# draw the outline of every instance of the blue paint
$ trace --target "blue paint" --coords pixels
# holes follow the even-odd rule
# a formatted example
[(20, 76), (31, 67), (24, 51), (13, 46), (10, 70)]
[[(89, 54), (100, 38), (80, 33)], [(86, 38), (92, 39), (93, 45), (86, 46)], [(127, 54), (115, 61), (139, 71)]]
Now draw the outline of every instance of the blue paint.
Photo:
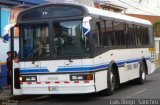
[(4, 35), (3, 38), (3, 42), (5, 43), (9, 41), (9, 33), (8, 33)]
[(24, 74), (33, 73), (48, 73), (49, 72), (48, 69), (36, 69), (32, 68), (34, 69), (24, 69), (26, 70), (20, 69), (20, 74)]
[(89, 37), (90, 35), (90, 30), (84, 27), (83, 28), (83, 35)]
[(59, 68), (58, 67), (57, 72), (75, 72), (80, 71), (80, 72), (84, 71), (82, 72), (87, 71), (94, 71), (103, 69), (107, 69), (108, 68), (108, 64), (106, 64), (102, 65), (95, 66), (85, 67), (81, 66), (83, 67), (77, 67), (71, 68), (73, 67), (67, 68), (63, 67), (65, 68)]
[(9, 24), (9, 21), (11, 12), (9, 8), (1, 8), (1, 12), (0, 10), (1, 14), (0, 12), (1, 16), (0, 18), (1, 24), (0, 23), (1, 27), (1, 30), (0, 33), (1, 31), (0, 36), (1, 36), (3, 32), (4, 27)]
[[(63, 66), (64, 67), (59, 67), (56, 72), (83, 72), (94, 71), (101, 70), (109, 68), (109, 64), (105, 63), (107, 64), (94, 65), (86, 66), (80, 66), (74, 67), (76, 66), (72, 67), (74, 66), (67, 67)], [(35, 73), (49, 73), (49, 70), (46, 68), (27, 68), (25, 69), (20, 69), (20, 74)], [(140, 62), (140, 59), (129, 59), (131, 60), (122, 61), (118, 61), (116, 62), (118, 66), (119, 67), (124, 66), (125, 63), (129, 64), (132, 63)], [(145, 58), (148, 60), (151, 58)]]
[(8, 85), (7, 82), (7, 72), (6, 65), (1, 65), (0, 79), (0, 86), (2, 87), (6, 87)]

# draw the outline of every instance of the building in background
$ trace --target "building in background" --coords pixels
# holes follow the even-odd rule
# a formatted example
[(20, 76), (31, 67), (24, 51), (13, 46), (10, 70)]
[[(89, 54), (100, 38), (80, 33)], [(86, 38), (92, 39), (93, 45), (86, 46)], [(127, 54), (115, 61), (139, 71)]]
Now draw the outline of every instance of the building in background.
[[(8, 28), (10, 24), (16, 23), (16, 20), (18, 15), (20, 11), (27, 8), (38, 4), (39, 3), (35, 3), (19, 0), (0, 0), (0, 62), (5, 62), (7, 57), (7, 56), (6, 52), (10, 50), (10, 43), (8, 42), (9, 43), (4, 43), (2, 37), (3, 32), (4, 34), (4, 30)], [(19, 41), (18, 39), (19, 35), (18, 33), (19, 33), (18, 31), (20, 30), (16, 29), (15, 32), (15, 43), (16, 41), (15, 47), (16, 51), (20, 50), (19, 49), (16, 45), (18, 45)]]
[(95, 7), (94, 2), (97, 0), (44, 0), (44, 1), (52, 3), (67, 3), (80, 4), (86, 5), (90, 6)]
[(118, 4), (115, 4), (108, 0), (109, 1), (105, 0), (107, 1), (100, 0), (96, 0), (95, 2), (97, 6), (98, 5), (97, 7), (102, 9), (105, 10), (118, 13), (126, 13), (124, 12), (128, 9)]

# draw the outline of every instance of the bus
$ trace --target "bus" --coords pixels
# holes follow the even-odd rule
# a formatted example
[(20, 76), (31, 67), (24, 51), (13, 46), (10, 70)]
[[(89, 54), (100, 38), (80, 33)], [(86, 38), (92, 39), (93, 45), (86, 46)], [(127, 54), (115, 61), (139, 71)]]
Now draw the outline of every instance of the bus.
[[(102, 91), (104, 95), (112, 95), (119, 86), (121, 84), (131, 80), (135, 80), (137, 84), (144, 84), (147, 75), (153, 73), (155, 69), (154, 58), (154, 41), (152, 29), (152, 25), (149, 21), (121, 14), (99, 9), (92, 7), (76, 4), (46, 4), (27, 9), (21, 12), (18, 17), (17, 23), (11, 30), (11, 45), (14, 45), (13, 35), (15, 27), (18, 27), (20, 36), (19, 41), (19, 63), (13, 62), (12, 79), (12, 93), (15, 95), (55, 94), (79, 94), (96, 93)], [(12, 52), (15, 50), (12, 46)]]

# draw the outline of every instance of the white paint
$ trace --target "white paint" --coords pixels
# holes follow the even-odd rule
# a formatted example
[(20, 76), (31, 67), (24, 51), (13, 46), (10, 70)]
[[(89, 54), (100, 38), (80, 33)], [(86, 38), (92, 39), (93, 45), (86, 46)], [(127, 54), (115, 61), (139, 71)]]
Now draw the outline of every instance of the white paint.
[(144, 89), (142, 90), (137, 92), (126, 97), (126, 99), (129, 98), (133, 98), (133, 96), (135, 96), (147, 90), (148, 89)]
[(95, 80), (96, 92), (103, 90), (107, 88), (107, 69), (106, 71), (102, 71), (98, 72), (95, 73)]

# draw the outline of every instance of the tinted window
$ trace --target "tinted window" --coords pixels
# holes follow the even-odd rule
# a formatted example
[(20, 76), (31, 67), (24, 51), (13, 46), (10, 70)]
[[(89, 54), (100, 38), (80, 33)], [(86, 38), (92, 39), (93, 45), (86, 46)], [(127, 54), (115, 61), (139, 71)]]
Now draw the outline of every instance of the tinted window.
[(127, 28), (126, 37), (127, 41), (126, 39), (127, 46), (135, 46), (135, 42), (134, 29), (134, 25), (132, 24), (127, 24), (126, 30)]
[(82, 35), (82, 21), (78, 20), (77, 21), (71, 20), (72, 21), (57, 22), (53, 23), (53, 29), (54, 41), (53, 39), (54, 46), (54, 50), (53, 48), (54, 52), (53, 55), (57, 56), (58, 57), (69, 57), (80, 56), (84, 56), (84, 54), (88, 53), (90, 49), (90, 46), (88, 44), (88, 39)]
[(125, 45), (125, 40), (126, 42), (125, 37), (125, 24), (123, 23), (118, 22), (114, 22), (115, 38), (115, 41), (117, 45), (118, 46)]
[(98, 22), (92, 21), (91, 22), (91, 30), (92, 36), (92, 40), (94, 47), (97, 47), (101, 45), (101, 39), (100, 28), (100, 24)]
[(103, 35), (103, 45), (106, 46), (114, 46), (115, 45), (114, 32), (113, 26), (113, 22), (109, 20), (108, 19), (105, 23), (106, 27), (105, 31), (106, 30), (105, 34), (104, 32)]
[(148, 45), (149, 43), (149, 31), (147, 27), (142, 27), (142, 31), (143, 39), (143, 45)]
[(79, 7), (71, 6), (62, 5), (56, 6), (58, 5), (52, 5), (54, 6), (49, 6), (41, 7), (33, 9), (28, 12), (28, 11), (21, 14), (20, 18), (21, 20), (32, 19), (48, 18), (64, 17), (77, 16), (81, 16), (85, 13), (83, 13), (83, 9)]

